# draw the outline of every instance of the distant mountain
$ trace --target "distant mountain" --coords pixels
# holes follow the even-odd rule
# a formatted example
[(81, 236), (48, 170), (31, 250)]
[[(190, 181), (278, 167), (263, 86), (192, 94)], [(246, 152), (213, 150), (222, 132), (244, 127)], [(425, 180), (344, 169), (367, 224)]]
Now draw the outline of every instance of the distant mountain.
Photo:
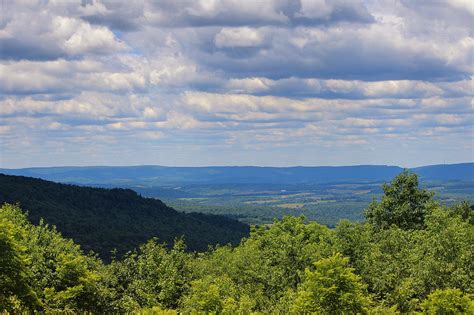
[[(372, 182), (389, 181), (404, 169), (396, 166), (362, 165), (360, 166), (321, 167), (220, 167), (179, 167), (143, 166), (110, 167), (106, 166), (88, 167), (56, 167), (13, 169), (0, 169), (0, 173), (35, 177), (58, 182), (69, 183), (126, 186), (134, 185), (153, 186), (161, 186), (195, 184), (287, 184), (349, 182), (367, 181)], [(423, 180), (474, 180), (474, 163), (462, 163), (464, 164), (437, 165), (414, 168), (412, 170), (420, 175)]]
[(0, 174), (0, 203), (20, 203), (21, 207), (29, 212), (29, 219), (36, 224), (43, 217), (46, 223), (56, 225), (59, 231), (65, 236), (73, 239), (86, 250), (93, 250), (98, 253), (104, 258), (110, 257), (110, 251), (115, 247), (120, 255), (154, 237), (171, 245), (175, 238), (184, 235), (186, 243), (191, 250), (206, 250), (208, 245), (232, 243), (236, 244), (249, 233), (249, 228), (246, 224), (221, 216), (192, 213), (187, 214), (179, 212), (167, 206), (159, 200), (140, 197), (134, 190), (124, 189), (111, 189), (84, 187), (54, 183), (49, 181), (25, 177), (4, 175)]
[(432, 180), (440, 180), (444, 181), (449, 180), (474, 180), (474, 163), (463, 163), (459, 164), (450, 164), (436, 165), (426, 166), (410, 169), (419, 175), (421, 179)]

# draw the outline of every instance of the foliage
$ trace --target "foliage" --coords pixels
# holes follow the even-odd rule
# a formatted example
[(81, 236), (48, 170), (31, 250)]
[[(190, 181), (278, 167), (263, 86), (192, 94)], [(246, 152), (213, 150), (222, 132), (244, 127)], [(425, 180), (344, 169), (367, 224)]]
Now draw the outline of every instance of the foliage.
[[(99, 289), (97, 285), (100, 276), (95, 267), (101, 263), (94, 257), (84, 255), (78, 246), (71, 241), (65, 239), (54, 229), (50, 228), (42, 222), (36, 227), (27, 221), (26, 216), (18, 207), (6, 204), (0, 210), (0, 220), (2, 224), (2, 231), (6, 228), (7, 236), (16, 232), (16, 244), (8, 249), (14, 253), (3, 252), (2, 257), (16, 257), (10, 264), (8, 269), (15, 273), (13, 279), (19, 283), (16, 290), (4, 291), (9, 285), (2, 285), (2, 300), (17, 300), (16, 310), (26, 309), (42, 309), (49, 312), (63, 310), (72, 312), (82, 310), (101, 310), (103, 306)], [(23, 270), (12, 269), (22, 265)], [(34, 292), (25, 294), (25, 290)]]
[(248, 235), (249, 229), (247, 225), (225, 217), (195, 213), (186, 214), (178, 212), (156, 199), (142, 197), (132, 190), (126, 189), (106, 189), (60, 184), (27, 177), (0, 175), (0, 204), (6, 202), (15, 204), (20, 203), (23, 209), (28, 210), (28, 218), (37, 225), (42, 217), (50, 224), (54, 225), (68, 237), (80, 244), (85, 251), (93, 250), (106, 260), (110, 259), (110, 253), (114, 248), (119, 256), (124, 254), (150, 239), (156, 237), (168, 244), (172, 244), (175, 238), (184, 236), (190, 250), (206, 250), (209, 245), (233, 243), (237, 244), (241, 238)]
[(113, 307), (117, 310), (125, 310), (130, 311), (142, 308), (151, 308), (157, 306), (164, 309), (169, 309), (176, 308), (180, 298), (187, 288), (191, 272), (189, 266), (190, 254), (186, 253), (184, 244), (181, 239), (177, 239), (172, 249), (168, 249), (164, 244), (159, 244), (154, 238), (140, 247), (139, 251), (130, 252), (120, 261), (114, 260), (110, 265), (106, 267), (107, 278), (108, 282), (104, 283), (113, 294), (114, 298)]
[(370, 204), (365, 213), (367, 221), (379, 229), (388, 228), (393, 224), (403, 229), (415, 229), (424, 227), (424, 218), (430, 212), (433, 207), (433, 194), (425, 189), (418, 188), (418, 176), (405, 171), (399, 175), (389, 184), (383, 184), (384, 195), (380, 203), (374, 201)]
[(426, 300), (421, 304), (422, 310), (423, 308), (423, 313), (430, 314), (443, 315), (466, 314), (474, 314), (474, 302), (471, 295), (466, 294), (462, 294), (464, 293), (460, 290), (456, 288), (452, 289), (437, 290), (430, 294)]
[(203, 313), (237, 314), (248, 314), (256, 303), (247, 295), (242, 293), (230, 277), (224, 275), (219, 277), (206, 276), (192, 282), (190, 292), (184, 299), (182, 305), (182, 310), (186, 313), (202, 312)]
[[(28, 283), (31, 275), (28, 269), (30, 262), (25, 254), (26, 248), (20, 241), (26, 238), (25, 231), (20, 224), (15, 224), (7, 215), (0, 215), (0, 304), (8, 311), (21, 310), (21, 302), (23, 302), (25, 307), (33, 309), (39, 306), (39, 302), (34, 292)], [(2, 213), (16, 214), (14, 206), (10, 205), (5, 205), (2, 209)]]
[[(238, 246), (225, 245), (211, 247), (205, 252), (196, 253), (187, 251), (183, 239), (176, 238), (173, 246), (168, 246), (160, 240), (152, 239), (120, 258), (113, 257), (110, 263), (104, 264), (95, 254), (87, 254), (71, 240), (63, 237), (56, 229), (40, 220), (36, 226), (30, 223), (26, 215), (18, 206), (7, 204), (0, 208), (0, 312), (60, 312), (77, 313), (86, 312), (103, 313), (188, 314), (294, 314), (307, 313), (330, 314), (388, 314), (411, 313), (443, 314), (472, 313), (474, 286), (473, 278), (474, 262), (474, 245), (473, 209), (465, 203), (448, 208), (436, 205), (414, 183), (412, 175), (404, 173), (393, 181), (403, 188), (386, 190), (390, 200), (376, 205), (378, 213), (399, 213), (393, 209), (404, 209), (408, 199), (417, 210), (404, 212), (410, 219), (371, 220), (360, 223), (343, 220), (334, 230), (301, 217), (286, 217), (269, 225), (253, 227), (248, 237), (241, 240)], [(413, 217), (412, 213), (424, 213), (421, 221)]]
[(234, 282), (246, 292), (253, 292), (251, 296), (256, 301), (256, 310), (264, 310), (276, 304), (288, 289), (295, 289), (300, 281), (306, 267), (322, 257), (327, 257), (332, 253), (333, 241), (332, 232), (326, 227), (312, 222), (305, 224), (305, 217), (285, 217), (282, 221), (277, 221), (272, 225), (253, 228), (250, 237), (246, 239), (236, 248), (222, 247), (217, 249), (199, 260), (196, 268), (201, 276), (212, 274), (218, 276), (224, 274), (228, 275)]
[(333, 256), (319, 260), (314, 265), (315, 270), (306, 269), (304, 279), (299, 286), (294, 303), (291, 307), (291, 310), (296, 313), (341, 314), (347, 314), (366, 313), (370, 304), (370, 299), (366, 292), (366, 287), (362, 282), (360, 277), (355, 274), (353, 269), (348, 264), (349, 259), (338, 254), (333, 255)]
[[(386, 225), (382, 230), (378, 221), (369, 220), (368, 223), (356, 224), (342, 221), (336, 229), (336, 234), (339, 240), (339, 245), (342, 253), (348, 256), (356, 271), (368, 285), (369, 292), (373, 293), (377, 299), (389, 305), (396, 305), (401, 312), (413, 312), (418, 308), (420, 301), (426, 298), (429, 293), (439, 288), (457, 287), (464, 292), (474, 292), (472, 270), (474, 270), (474, 260), (472, 255), (474, 240), (474, 230), (472, 224), (472, 210), (465, 203), (448, 208), (438, 206), (431, 209), (425, 213), (422, 224), (415, 229), (407, 229), (406, 225)], [(418, 187), (413, 187), (409, 190), (414, 194), (410, 197), (403, 193), (403, 197), (397, 197), (391, 193), (392, 201), (388, 203), (382, 203), (378, 205), (380, 212), (388, 212), (395, 207), (393, 200), (398, 200), (401, 204), (405, 204), (406, 200), (415, 200), (420, 194)], [(396, 178), (394, 182), (407, 179), (408, 174), (402, 174), (400, 178)], [(424, 198), (425, 205), (431, 204), (431, 200)], [(390, 208), (385, 210), (384, 205)]]

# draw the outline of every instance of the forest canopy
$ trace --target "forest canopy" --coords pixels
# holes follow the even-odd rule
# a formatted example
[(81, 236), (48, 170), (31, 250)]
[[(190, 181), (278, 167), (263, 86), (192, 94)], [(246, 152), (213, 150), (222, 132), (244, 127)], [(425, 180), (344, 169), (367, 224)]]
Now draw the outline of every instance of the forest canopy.
[(86, 251), (91, 250), (99, 254), (101, 258), (109, 260), (111, 251), (115, 250), (117, 255), (122, 255), (153, 237), (157, 237), (163, 242), (171, 244), (175, 238), (184, 235), (189, 249), (202, 251), (207, 249), (209, 245), (224, 244), (230, 243), (235, 245), (239, 243), (242, 237), (248, 236), (249, 230), (248, 225), (226, 217), (208, 214), (196, 213), (181, 213), (168, 206), (158, 199), (142, 197), (134, 191), (129, 189), (109, 189), (62, 184), (39, 179), (20, 176), (12, 176), (0, 174), (0, 204), (7, 203), (15, 204), (19, 203), (22, 209), (28, 213), (28, 218), (33, 224), (38, 224), (42, 217), (49, 225), (55, 225), (64, 236), (72, 239)]
[(195, 313), (242, 314), (272, 313), (277, 314), (391, 314), (416, 312), (430, 314), (472, 314), (474, 310), (473, 294), (474, 246), (474, 215), (467, 202), (448, 208), (436, 203), (431, 194), (419, 188), (416, 174), (404, 172), (384, 187), (384, 195), (381, 201), (374, 201), (366, 211), (366, 220), (362, 222), (341, 221), (334, 229), (307, 220), (303, 217), (286, 217), (269, 225), (252, 227), (249, 237), (242, 239), (239, 245), (214, 246), (202, 253), (186, 251), (186, 240), (176, 238), (172, 247), (168, 247), (160, 240), (152, 239), (120, 258), (105, 264), (93, 254), (85, 254), (77, 244), (65, 238), (53, 227), (40, 220), (36, 226), (29, 222), (24, 211), (14, 204), (4, 204), (0, 211), (0, 310), (10, 312), (26, 311), (115, 313), (122, 312), (139, 312), (159, 314)]

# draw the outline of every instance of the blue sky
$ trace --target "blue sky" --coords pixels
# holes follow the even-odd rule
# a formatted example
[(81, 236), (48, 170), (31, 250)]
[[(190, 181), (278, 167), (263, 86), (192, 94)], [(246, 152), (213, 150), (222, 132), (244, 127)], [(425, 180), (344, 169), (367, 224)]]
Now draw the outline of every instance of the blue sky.
[(269, 165), (274, 166), (317, 165), (389, 164), (409, 167), (430, 164), (474, 161), (473, 71), (474, 67), (474, 4), (464, 0), (422, 1), (295, 0), (223, 1), (24, 1), (3, 2), (0, 35), (0, 166), (10, 168), (34, 166), (75, 165)]

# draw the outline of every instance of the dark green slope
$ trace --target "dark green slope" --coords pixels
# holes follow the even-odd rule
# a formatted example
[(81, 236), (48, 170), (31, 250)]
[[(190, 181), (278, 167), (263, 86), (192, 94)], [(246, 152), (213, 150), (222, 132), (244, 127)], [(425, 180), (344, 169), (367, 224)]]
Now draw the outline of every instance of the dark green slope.
[(0, 174), (0, 203), (20, 203), (21, 207), (28, 211), (30, 220), (36, 224), (43, 217), (47, 223), (55, 225), (62, 234), (75, 240), (86, 250), (93, 250), (103, 257), (108, 257), (112, 249), (116, 248), (120, 255), (153, 237), (157, 237), (162, 241), (172, 243), (174, 238), (184, 235), (187, 246), (192, 250), (205, 250), (210, 245), (215, 244), (238, 243), (241, 238), (248, 235), (249, 227), (244, 224), (226, 217), (194, 213), (186, 214), (177, 211), (167, 206), (159, 200), (142, 197), (132, 190), (124, 189), (110, 189), (83, 187), (56, 183), (33, 178)]

